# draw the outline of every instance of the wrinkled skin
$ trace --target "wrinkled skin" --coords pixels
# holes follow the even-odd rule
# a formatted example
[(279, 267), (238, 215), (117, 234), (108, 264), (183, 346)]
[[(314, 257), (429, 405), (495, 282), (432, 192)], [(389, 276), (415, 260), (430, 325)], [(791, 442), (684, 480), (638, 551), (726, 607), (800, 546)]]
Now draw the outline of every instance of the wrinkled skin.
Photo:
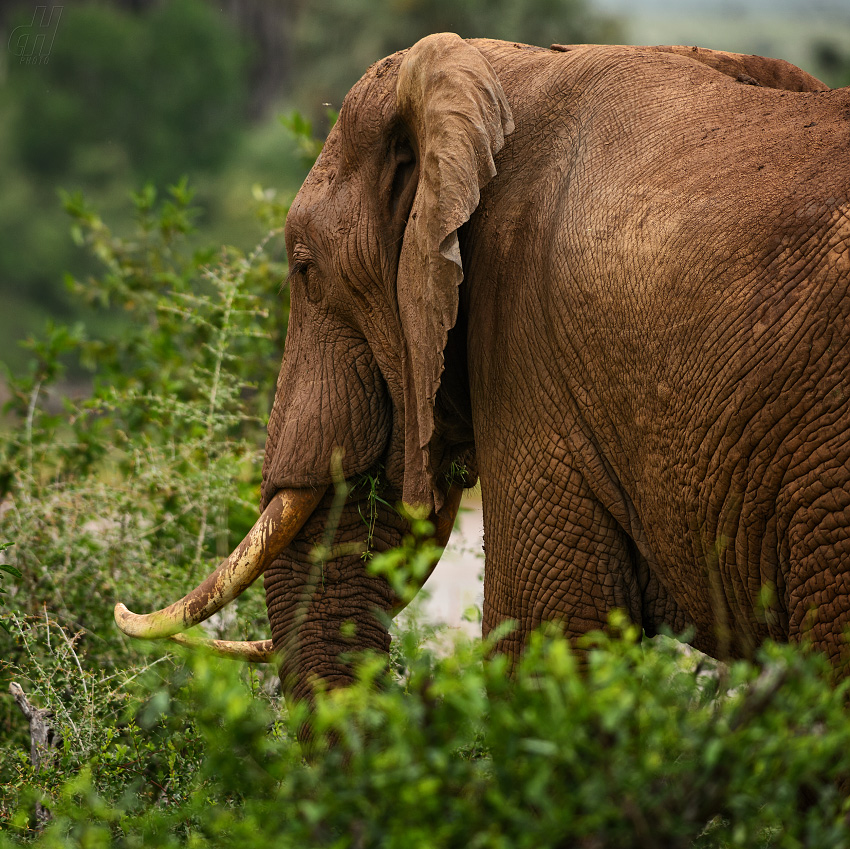
[[(340, 446), (347, 478), (381, 467), (385, 499), (442, 507), (450, 463), (462, 463), (482, 484), (486, 545), (484, 634), (508, 617), (519, 624), (501, 647), (516, 656), (530, 630), (545, 620), (561, 620), (572, 637), (604, 626), (611, 610), (621, 608), (647, 633), (693, 626), (693, 645), (716, 656), (741, 656), (764, 639), (810, 639), (840, 663), (850, 608), (850, 91), (832, 91), (786, 62), (685, 48), (580, 47), (547, 49), (441, 34), (375, 64), (349, 94), (323, 152), (292, 206), (285, 233), (291, 268), (291, 323), (270, 426), (264, 470), (264, 504), (279, 487), (310, 487), (331, 482), (331, 454)], [(286, 651), (282, 676), (288, 692), (306, 696), (314, 677), (338, 686), (351, 678), (342, 653), (357, 648), (387, 649), (389, 637), (374, 612), (397, 604), (386, 584), (368, 574), (357, 552), (332, 559), (319, 577), (308, 551), (323, 537), (332, 491), (265, 578), (275, 646)], [(380, 504), (373, 546), (379, 550), (398, 544), (405, 526)], [(345, 508), (335, 539), (362, 546), (366, 528), (354, 501)]]

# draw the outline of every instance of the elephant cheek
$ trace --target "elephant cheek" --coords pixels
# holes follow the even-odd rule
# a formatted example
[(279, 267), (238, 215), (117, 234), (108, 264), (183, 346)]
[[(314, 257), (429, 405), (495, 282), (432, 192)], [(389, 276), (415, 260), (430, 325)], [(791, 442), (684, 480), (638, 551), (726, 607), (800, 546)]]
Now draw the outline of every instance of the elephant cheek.
[[(356, 676), (356, 655), (366, 650), (388, 655), (390, 639), (386, 626), (386, 612), (393, 608), (397, 600), (386, 581), (370, 574), (362, 554), (366, 548), (369, 528), (360, 514), (366, 515), (366, 505), (354, 503), (346, 504), (332, 537), (332, 550), (344, 553), (323, 562), (315, 556), (316, 547), (327, 540), (327, 526), (332, 514), (327, 503), (313, 516), (297, 538), (265, 574), (266, 598), (274, 645), (281, 659), (280, 677), (287, 699), (309, 700), (315, 685), (332, 688), (350, 684)], [(384, 517), (380, 517), (371, 534), (370, 549), (378, 552), (394, 547), (402, 540), (401, 519), (383, 507)]]
[(332, 458), (337, 455), (341, 460), (341, 476), (349, 478), (366, 471), (379, 461), (387, 450), (392, 422), (392, 405), (386, 385), (370, 351), (361, 340), (345, 342), (344, 337), (333, 350), (300, 357), (297, 346), (293, 356), (284, 363), (270, 419), (263, 473), (263, 505), (280, 489), (325, 485), (333, 482)]

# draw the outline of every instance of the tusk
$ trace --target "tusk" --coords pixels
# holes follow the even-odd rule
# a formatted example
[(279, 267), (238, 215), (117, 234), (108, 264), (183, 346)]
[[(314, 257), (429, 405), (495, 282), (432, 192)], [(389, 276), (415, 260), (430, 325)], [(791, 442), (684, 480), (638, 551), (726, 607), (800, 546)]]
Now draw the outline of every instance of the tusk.
[(170, 639), (182, 645), (192, 648), (199, 648), (208, 650), (218, 656), (249, 663), (272, 663), (275, 659), (275, 653), (272, 640), (242, 641), (234, 641), (210, 639), (193, 639), (181, 633), (172, 635)]
[(179, 633), (207, 619), (239, 595), (265, 571), (283, 549), (289, 545), (322, 498), (325, 488), (313, 489), (286, 489), (278, 491), (246, 537), (229, 557), (197, 587), (182, 599), (159, 611), (142, 615), (132, 613), (121, 603), (116, 604), (114, 614), (117, 625), (126, 635), (142, 638), (163, 638)]
[[(251, 641), (232, 641), (208, 639), (192, 639), (178, 632), (169, 638), (182, 645), (206, 649), (216, 655), (229, 659), (252, 663), (272, 663), (278, 659), (271, 640)], [(440, 548), (445, 548), (453, 529), (463, 491), (461, 487), (453, 486), (448, 492), (444, 505), (438, 513), (432, 515), (432, 521), (435, 526), (434, 541)]]

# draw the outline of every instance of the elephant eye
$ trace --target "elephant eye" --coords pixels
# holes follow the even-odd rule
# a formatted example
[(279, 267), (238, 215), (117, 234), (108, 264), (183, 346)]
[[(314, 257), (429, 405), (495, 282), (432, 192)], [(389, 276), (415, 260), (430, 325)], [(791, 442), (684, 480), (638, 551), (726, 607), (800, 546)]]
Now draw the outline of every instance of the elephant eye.
[(314, 263), (310, 261), (296, 258), (290, 268), (290, 277), (296, 277), (303, 282), (305, 292), (309, 301), (313, 303), (318, 303), (322, 298), (322, 289), (320, 275)]

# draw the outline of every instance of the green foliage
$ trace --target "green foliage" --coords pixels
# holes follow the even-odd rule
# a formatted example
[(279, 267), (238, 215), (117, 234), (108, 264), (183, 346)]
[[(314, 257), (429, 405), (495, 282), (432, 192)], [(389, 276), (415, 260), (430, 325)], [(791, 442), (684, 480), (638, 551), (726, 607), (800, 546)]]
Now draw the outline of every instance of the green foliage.
[[(102, 273), (82, 279), (67, 277), (70, 290), (90, 311), (90, 323), (66, 327), (48, 323), (44, 334), (27, 340), (31, 366), (24, 374), (7, 374), (9, 427), (0, 433), (0, 538), (14, 539), (17, 545), (5, 554), (4, 572), (18, 576), (13, 608), (23, 616), (40, 614), (45, 606), (63, 625), (86, 631), (85, 648), (110, 665), (136, 651), (115, 639), (111, 613), (118, 591), (128, 603), (156, 609), (166, 596), (179, 597), (244, 535), (256, 518), (265, 422), (273, 395), (288, 317), (288, 290), (282, 290), (286, 265), (275, 259), (287, 206), (280, 202), (262, 214), (276, 225), (253, 251), (196, 249), (194, 193), (183, 179), (161, 198), (150, 183), (132, 197), (134, 228), (129, 236), (119, 236), (79, 193), (63, 196), (75, 240), (98, 262)], [(248, 593), (240, 600), (242, 629), (232, 637), (265, 636), (265, 614), (260, 594)], [(61, 397), (61, 381), (69, 362), (92, 372), (92, 393), (80, 398)], [(96, 319), (106, 313), (111, 319), (100, 333)], [(222, 619), (219, 636), (229, 628)]]
[[(439, 560), (442, 550), (433, 540), (434, 526), (428, 520), (428, 510), (401, 505), (399, 509), (408, 521), (411, 530), (398, 547), (371, 556), (368, 566), (371, 573), (383, 577), (392, 587), (394, 592), (404, 604), (410, 603)], [(372, 522), (370, 534), (374, 526)]]
[[(19, 569), (4, 562), (0, 562), (0, 579), (2, 579), (4, 573), (10, 575), (14, 578), (21, 578), (22, 574)], [(13, 545), (13, 542), (0, 542), (0, 555)], [(7, 594), (7, 589), (0, 585), (0, 594)], [(8, 628), (4, 622), (0, 621), (0, 625), (8, 631)]]
[(445, 476), (446, 483), (449, 487), (457, 485), (462, 487), (470, 485), (470, 473), (466, 466), (460, 463), (454, 461), (450, 464)]
[[(0, 316), (0, 359), (17, 370), (28, 361), (16, 343), (42, 326), (47, 315), (66, 323), (82, 317), (77, 304), (62, 288), (62, 273), (71, 269), (77, 277), (97, 272), (97, 264), (77, 249), (69, 237), (66, 218), (56, 201), (57, 187), (84, 192), (109, 219), (114, 232), (127, 236), (135, 226), (126, 201), (128, 192), (150, 180), (161, 186), (188, 174), (199, 190), (200, 217), (216, 245), (225, 241), (248, 251), (261, 234), (251, 211), (250, 185), (259, 182), (293, 190), (304, 176), (279, 126), (247, 129), (247, 47), (218, 6), (199, 0), (145, 4), (131, 13), (124, 4), (89, 2), (63, 5), (47, 64), (22, 64), (9, 55), (0, 70), (0, 181), (0, 295), (6, 308)], [(13, 16), (8, 26), (31, 22), (32, 8), (26, 17)], [(79, 383), (81, 374), (71, 370), (67, 379)]]
[(817, 75), (828, 85), (834, 88), (850, 85), (850, 53), (840, 39), (833, 40), (825, 38), (821, 38), (814, 41), (811, 46), (812, 62), (815, 67)]
[(232, 146), (243, 115), (246, 89), (245, 50), (217, 12), (200, 0), (181, 0), (155, 5), (147, 15), (133, 15), (117, 6), (89, 3), (64, 7), (46, 65), (9, 64), (9, 84), (16, 111), (11, 141), (18, 158), (30, 170), (46, 177), (94, 168), (125, 158), (136, 175), (159, 182), (176, 180), (188, 168), (219, 166)]
[[(313, 123), (296, 110), (280, 117), (281, 124), (289, 131), (292, 136), (298, 140), (298, 154), (303, 165), (309, 169), (318, 157), (324, 143), (315, 136)], [(326, 108), (325, 117), (329, 129), (332, 128), (338, 118), (338, 111)]]
[[(199, 654), (159, 679), (148, 669), (143, 687), (119, 678), (100, 687), (124, 707), (94, 732), (95, 746), (85, 766), (60, 782), (54, 774), (33, 776), (20, 764), (19, 808), (0, 837), (0, 847), (13, 846), (27, 836), (28, 806), (38, 791), (55, 817), (35, 845), (54, 847), (118, 846), (504, 847), (829, 847), (844, 845), (850, 837), (835, 780), (850, 774), (850, 723), (845, 710), (846, 688), (831, 689), (826, 661), (791, 648), (767, 647), (757, 666), (741, 662), (710, 678), (684, 664), (674, 641), (644, 646), (628, 626), (615, 637), (592, 636), (577, 657), (557, 633), (535, 634), (512, 677), (503, 655), (490, 656), (494, 642), (457, 643), (450, 655), (439, 656), (419, 644), (405, 656), (405, 676), (388, 676), (382, 659), (365, 657), (351, 689), (318, 694), (312, 714), (302, 704), (282, 715), (231, 665)], [(296, 736), (309, 729), (312, 760), (303, 762)], [(70, 714), (60, 722), (63, 734), (69, 733)]]
[(12, 617), (9, 628), (21, 650), (19, 663), (0, 662), (3, 677), (21, 682), (33, 703), (52, 710), (51, 724), (62, 740), (54, 756), (39, 773), (34, 773), (27, 757), (29, 747), (5, 745), (2, 781), (4, 804), (0, 804), (0, 831), (4, 825), (20, 835), (31, 834), (34, 799), (55, 799), (69, 781), (78, 784), (84, 775), (101, 796), (126, 803), (131, 811), (142, 806), (185, 803), (202, 757), (201, 742), (191, 722), (161, 723), (155, 704), (165, 696), (166, 681), (178, 688), (188, 673), (166, 656), (128, 666), (102, 670), (80, 648), (82, 633), (71, 634), (46, 615), (27, 619)]
[[(150, 185), (133, 197), (137, 227), (130, 237), (119, 237), (79, 195), (66, 196), (66, 207), (74, 222), (75, 239), (102, 264), (103, 274), (69, 282), (76, 296), (96, 313), (110, 310), (115, 318), (104, 335), (81, 325), (69, 329), (49, 324), (44, 337), (27, 341), (32, 358), (29, 372), (7, 378), (11, 398), (5, 407), (14, 425), (0, 436), (0, 500), (6, 498), (0, 532), (17, 543), (6, 553), (7, 567), (19, 573), (13, 607), (23, 615), (40, 613), (44, 605), (63, 625), (86, 631), (85, 648), (109, 663), (133, 650), (115, 641), (111, 610), (118, 593), (131, 604), (157, 608), (164, 597), (179, 596), (245, 533), (256, 517), (264, 425), (280, 360), (288, 309), (288, 300), (279, 293), (286, 269), (267, 252), (267, 244), (280, 236), (275, 230), (248, 256), (230, 247), (219, 252), (191, 250), (192, 191), (181, 181), (161, 200)], [(56, 388), (70, 359), (92, 371), (93, 390), (89, 398), (63, 399)], [(263, 602), (255, 593), (245, 597), (244, 629), (265, 632)]]
[[(182, 180), (161, 199), (150, 185), (133, 197), (135, 229), (128, 237), (118, 236), (79, 194), (64, 197), (77, 242), (95, 257), (104, 271), (83, 280), (69, 279), (70, 288), (95, 316), (110, 311), (116, 318), (99, 334), (96, 322), (69, 328), (49, 323), (43, 336), (28, 340), (31, 368), (20, 376), (7, 375), (9, 425), (0, 435), (0, 538), (16, 540), (14, 548), (5, 547), (2, 572), (17, 577), (5, 598), (14, 614), (0, 616), (0, 722), (8, 732), (0, 749), (0, 785), (20, 786), (22, 762), (11, 754), (29, 748), (2, 679), (27, 681), (73, 731), (63, 731), (65, 750), (56, 772), (40, 778), (40, 788), (78, 773), (104, 745), (129, 746), (125, 727), (116, 730), (112, 691), (122, 679), (117, 670), (132, 678), (164, 650), (121, 639), (112, 620), (112, 608), (119, 598), (134, 607), (155, 609), (201, 579), (250, 527), (256, 518), (265, 422), (279, 364), (288, 314), (288, 298), (280, 289), (286, 269), (267, 248), (281, 235), (275, 228), (250, 255), (228, 247), (218, 252), (193, 249), (192, 192)], [(213, 635), (237, 638), (266, 637), (268, 625), (261, 593), (252, 590), (237, 601), (238, 620), (219, 616)], [(92, 371), (92, 393), (82, 398), (63, 398), (59, 384), (70, 361)], [(74, 700), (80, 687), (89, 694), (85, 704)], [(57, 644), (71, 646), (71, 653), (56, 654)], [(90, 730), (85, 741), (73, 728)]]
[(614, 19), (596, 12), (587, 0), (468, 0), (460, 3), (452, 0), (318, 0), (303, 7), (296, 21), (296, 66), (304, 70), (295, 79), (301, 102), (306, 105), (329, 101), (338, 108), (344, 95), (370, 64), (398, 50), (407, 48), (426, 35), (436, 32), (455, 32), (464, 37), (485, 37), (548, 46), (553, 43), (602, 43), (622, 41), (623, 33)]
[[(248, 529), (256, 518), (265, 424), (279, 364), (288, 315), (285, 267), (279, 260), (284, 201), (259, 211), (274, 227), (251, 254), (233, 248), (198, 250), (192, 189), (182, 180), (161, 197), (149, 184), (132, 197), (134, 229), (120, 236), (80, 194), (64, 195), (76, 243), (89, 252), (101, 271), (84, 279), (68, 278), (70, 290), (89, 310), (88, 321), (69, 327), (48, 323), (44, 333), (26, 341), (31, 366), (20, 374), (7, 373), (6, 427), (0, 432), (0, 539), (15, 539), (15, 547), (4, 546), (1, 574), (15, 577), (3, 599), (11, 613), (0, 612), (0, 740), (0, 786), (18, 786), (17, 753), (28, 749), (27, 736), (4, 682), (13, 677), (31, 684), (53, 709), (61, 672), (77, 671), (94, 702), (68, 708), (67, 717), (84, 712), (92, 729), (108, 733), (113, 710), (101, 700), (115, 684), (116, 670), (126, 669), (131, 679), (165, 649), (120, 638), (111, 613), (117, 599), (142, 609), (155, 609), (199, 581)], [(237, 638), (266, 637), (268, 626), (261, 592), (245, 592), (229, 613), (208, 624), (215, 636)], [(74, 752), (52, 779), (57, 782), (78, 771), (100, 744), (65, 734)], [(91, 392), (81, 397), (64, 397), (61, 380), (70, 364), (91, 371)], [(55, 648), (73, 644), (73, 654), (57, 656)]]

